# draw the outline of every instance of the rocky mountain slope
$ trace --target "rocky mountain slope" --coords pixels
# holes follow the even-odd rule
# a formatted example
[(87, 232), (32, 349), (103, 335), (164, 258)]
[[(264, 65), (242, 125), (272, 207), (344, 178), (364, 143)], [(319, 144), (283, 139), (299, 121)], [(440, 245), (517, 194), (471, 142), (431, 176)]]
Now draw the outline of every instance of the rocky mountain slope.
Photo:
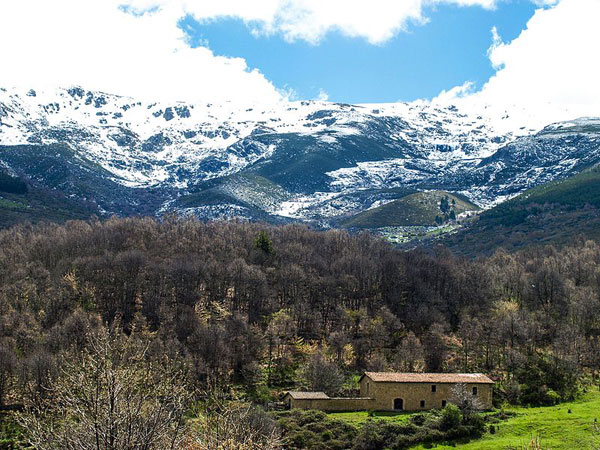
[(243, 107), (231, 104), (154, 103), (75, 88), (60, 90), (22, 92), (0, 88), (0, 170), (20, 176), (34, 188), (55, 192), (72, 201), (82, 202), (97, 215), (162, 214), (169, 211), (205, 218), (238, 217), (275, 221), (303, 220), (329, 226), (419, 191), (444, 191), (456, 194), (479, 207), (487, 208), (538, 184), (572, 175), (600, 160), (600, 119), (581, 119), (536, 130), (513, 122), (509, 116), (499, 119), (442, 106), (425, 103), (400, 103), (376, 105), (354, 105), (320, 102), (285, 102), (259, 107)]
[(490, 254), (498, 248), (513, 250), (533, 245), (553, 244), (558, 245), (565, 244), (579, 237), (586, 239), (600, 239), (600, 166), (595, 166), (571, 177), (552, 182), (527, 190), (521, 194), (484, 212), (474, 219), (468, 228), (443, 239), (442, 243), (452, 248), (457, 252), (469, 255)]

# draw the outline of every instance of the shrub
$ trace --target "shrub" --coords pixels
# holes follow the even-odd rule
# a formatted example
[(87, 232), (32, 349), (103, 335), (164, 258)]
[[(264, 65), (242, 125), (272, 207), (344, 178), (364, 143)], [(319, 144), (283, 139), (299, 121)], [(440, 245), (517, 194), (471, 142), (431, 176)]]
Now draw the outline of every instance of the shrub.
[(328, 418), (325, 412), (313, 410), (309, 410), (300, 415), (299, 420), (299, 426), (303, 426), (315, 423), (319, 423), (324, 421)]
[(431, 443), (437, 441), (442, 440), (446, 438), (446, 434), (440, 430), (430, 429), (423, 429), (415, 436), (416, 442)]
[(331, 441), (333, 438), (334, 437), (332, 432), (330, 431), (323, 431), (321, 434), (321, 439), (324, 441)]
[(402, 435), (398, 435), (395, 441), (392, 446), (392, 449), (397, 450), (403, 449), (413, 445), (414, 441), (414, 440), (413, 436)]
[(345, 422), (331, 419), (328, 415), (320, 411), (312, 411), (292, 410), (271, 413), (278, 419), (278, 424), (282, 431), (286, 444), (286, 448), (293, 449), (317, 449), (338, 450), (351, 448), (358, 432), (358, 430), (351, 425)]
[(466, 425), (472, 428), (471, 434), (476, 435), (480, 435), (485, 429), (485, 419), (483, 415), (479, 414), (475, 414), (470, 416)]
[(561, 400), (561, 396), (556, 392), (551, 389), (547, 391), (544, 399), (544, 403), (550, 406), (558, 404)]
[(416, 425), (421, 426), (425, 423), (426, 419), (426, 415), (424, 414), (415, 414), (410, 417), (411, 424), (412, 423)]
[(313, 411), (298, 411), (275, 413), (279, 418), (279, 423), (290, 449), (324, 449), (329, 450), (342, 449), (365, 450), (402, 449), (419, 444), (429, 445), (439, 441), (481, 436), (486, 426), (483, 415), (472, 414), (466, 423), (462, 424), (461, 415), (456, 406), (450, 404), (442, 410), (412, 415), (409, 421), (401, 423), (369, 419), (360, 427), (356, 427), (345, 422), (331, 419), (328, 415)]
[(352, 448), (355, 450), (378, 450), (385, 447), (385, 440), (381, 432), (381, 428), (379, 423), (371, 421), (367, 421), (360, 431)]
[(504, 389), (504, 395), (506, 400), (511, 404), (516, 405), (520, 404), (521, 396), (521, 388), (519, 384), (513, 381), (507, 384)]
[(446, 431), (454, 428), (460, 425), (461, 419), (461, 414), (459, 409), (456, 405), (452, 404), (447, 404), (442, 411), (439, 421), (439, 425), (440, 429)]
[(265, 404), (269, 402), (274, 400), (273, 394), (271, 389), (269, 389), (266, 385), (262, 384), (256, 387), (250, 394), (250, 398), (254, 403)]
[(293, 446), (292, 448), (310, 448), (312, 442), (316, 440), (316, 436), (314, 433), (307, 430), (300, 431), (294, 432), (288, 435), (288, 439)]

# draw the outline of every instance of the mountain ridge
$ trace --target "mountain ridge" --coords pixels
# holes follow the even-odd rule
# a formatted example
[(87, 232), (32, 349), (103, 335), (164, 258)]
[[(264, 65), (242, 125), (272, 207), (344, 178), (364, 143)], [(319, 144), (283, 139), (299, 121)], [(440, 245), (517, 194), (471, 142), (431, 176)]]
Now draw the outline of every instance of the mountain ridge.
[(399, 192), (439, 190), (461, 195), (479, 207), (488, 208), (538, 184), (570, 176), (600, 161), (600, 120), (582, 119), (550, 125), (539, 130), (515, 124), (512, 132), (502, 131), (490, 117), (462, 111), (456, 107), (422, 103), (402, 103), (375, 105), (353, 105), (310, 101), (290, 102), (251, 108), (228, 104), (223, 105), (148, 102), (76, 88), (20, 92), (0, 88), (0, 164), (35, 184), (95, 205), (97, 215), (159, 215), (171, 211), (204, 219), (239, 217), (250, 220), (302, 221), (325, 227), (334, 226), (338, 217), (360, 214), (381, 203), (400, 199)]

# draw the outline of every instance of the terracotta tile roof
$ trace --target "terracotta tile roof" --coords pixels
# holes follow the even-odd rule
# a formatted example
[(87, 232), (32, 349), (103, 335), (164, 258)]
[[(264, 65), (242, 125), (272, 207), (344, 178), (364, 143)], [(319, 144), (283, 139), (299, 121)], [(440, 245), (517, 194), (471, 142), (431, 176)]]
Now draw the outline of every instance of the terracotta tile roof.
[(367, 376), (375, 382), (396, 382), (419, 383), (477, 383), (490, 384), (494, 382), (486, 375), (479, 373), (463, 373), (459, 374), (449, 373), (404, 373), (382, 372), (367, 372), (362, 376)]
[(323, 392), (306, 392), (298, 391), (290, 391), (285, 394), (289, 394), (293, 399), (329, 399), (329, 396)]

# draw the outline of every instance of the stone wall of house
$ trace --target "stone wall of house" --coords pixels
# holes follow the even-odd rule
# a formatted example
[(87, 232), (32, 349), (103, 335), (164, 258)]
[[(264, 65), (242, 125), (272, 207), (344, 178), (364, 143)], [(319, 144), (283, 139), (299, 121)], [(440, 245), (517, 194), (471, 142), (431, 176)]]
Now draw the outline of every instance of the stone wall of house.
[(327, 399), (291, 399), (291, 408), (308, 409), (313, 409), (325, 411), (357, 411), (374, 409), (375, 400), (372, 398), (331, 398)]
[[(453, 383), (409, 383), (387, 382), (375, 382), (367, 376), (364, 376), (361, 381), (360, 386), (361, 397), (371, 397), (375, 399), (372, 409), (385, 411), (386, 410), (394, 410), (395, 403), (395, 399), (402, 399), (402, 410), (411, 411), (425, 410), (439, 408), (443, 407), (443, 401), (449, 401), (452, 396), (451, 390), (454, 385)], [(469, 392), (473, 392), (473, 387), (477, 388), (477, 397), (483, 405), (484, 409), (492, 409), (492, 384), (485, 384), (477, 383), (475, 384), (465, 384), (468, 388)], [(435, 391), (434, 393), (432, 387), (435, 384)]]

